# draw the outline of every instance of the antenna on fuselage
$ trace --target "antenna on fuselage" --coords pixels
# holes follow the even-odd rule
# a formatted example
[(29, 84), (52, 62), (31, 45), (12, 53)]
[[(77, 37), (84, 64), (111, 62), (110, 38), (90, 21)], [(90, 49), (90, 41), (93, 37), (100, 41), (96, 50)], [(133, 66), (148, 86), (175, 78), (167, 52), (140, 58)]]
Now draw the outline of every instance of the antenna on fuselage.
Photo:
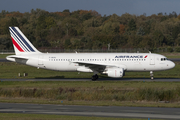
[(148, 52), (151, 54), (151, 51)]

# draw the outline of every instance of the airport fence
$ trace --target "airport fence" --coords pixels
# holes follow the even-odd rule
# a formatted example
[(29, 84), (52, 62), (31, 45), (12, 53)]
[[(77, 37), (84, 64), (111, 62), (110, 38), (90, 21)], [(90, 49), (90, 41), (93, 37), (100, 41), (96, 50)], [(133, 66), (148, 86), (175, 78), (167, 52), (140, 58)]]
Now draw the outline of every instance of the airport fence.
[[(81, 53), (120, 53), (118, 52), (123, 53), (123, 52), (126, 53), (138, 53), (136, 52), (142, 53), (146, 53), (151, 52), (155, 53), (170, 52), (180, 52), (180, 48), (177, 48), (168, 47), (164, 48), (157, 48), (149, 50), (148, 49), (138, 48), (130, 48), (114, 49), (91, 49), (93, 50), (85, 49), (55, 49), (57, 48), (53, 49), (41, 49), (43, 48), (37, 49), (40, 51), (44, 53), (76, 53), (74, 52)], [(13, 54), (15, 53), (14, 50), (2, 50), (1, 49), (0, 54)]]

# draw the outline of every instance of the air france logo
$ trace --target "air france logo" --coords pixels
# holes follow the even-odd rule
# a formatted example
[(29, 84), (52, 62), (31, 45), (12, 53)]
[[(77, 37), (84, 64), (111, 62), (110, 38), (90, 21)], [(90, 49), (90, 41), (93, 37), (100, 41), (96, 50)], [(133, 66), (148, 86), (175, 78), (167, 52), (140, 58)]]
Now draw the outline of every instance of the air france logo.
[[(131, 56), (126, 55), (122, 56), (115, 56), (115, 58), (143, 58), (143, 56), (144, 55), (133, 55)], [(147, 58), (147, 54), (146, 56), (144, 58)]]

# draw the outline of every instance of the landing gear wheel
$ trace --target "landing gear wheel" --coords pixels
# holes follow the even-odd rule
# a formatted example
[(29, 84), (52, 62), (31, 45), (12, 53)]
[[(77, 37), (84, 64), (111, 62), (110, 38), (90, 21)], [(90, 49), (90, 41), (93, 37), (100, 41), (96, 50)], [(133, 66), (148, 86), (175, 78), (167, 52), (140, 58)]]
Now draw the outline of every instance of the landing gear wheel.
[(152, 81), (154, 79), (153, 75), (153, 71), (150, 71), (150, 76)]
[(92, 81), (96, 81), (98, 79), (98, 75), (96, 74), (92, 76)]

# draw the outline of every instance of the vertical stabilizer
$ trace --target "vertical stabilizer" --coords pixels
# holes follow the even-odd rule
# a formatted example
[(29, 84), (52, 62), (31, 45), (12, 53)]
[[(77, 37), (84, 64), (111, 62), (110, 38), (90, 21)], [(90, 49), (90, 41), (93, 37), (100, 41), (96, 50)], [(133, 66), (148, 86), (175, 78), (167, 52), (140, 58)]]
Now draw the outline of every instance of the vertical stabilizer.
[(20, 30), (18, 27), (9, 27), (10, 34), (12, 39), (13, 45), (16, 55), (18, 54), (22, 54), (35, 53), (40, 53), (32, 44)]

